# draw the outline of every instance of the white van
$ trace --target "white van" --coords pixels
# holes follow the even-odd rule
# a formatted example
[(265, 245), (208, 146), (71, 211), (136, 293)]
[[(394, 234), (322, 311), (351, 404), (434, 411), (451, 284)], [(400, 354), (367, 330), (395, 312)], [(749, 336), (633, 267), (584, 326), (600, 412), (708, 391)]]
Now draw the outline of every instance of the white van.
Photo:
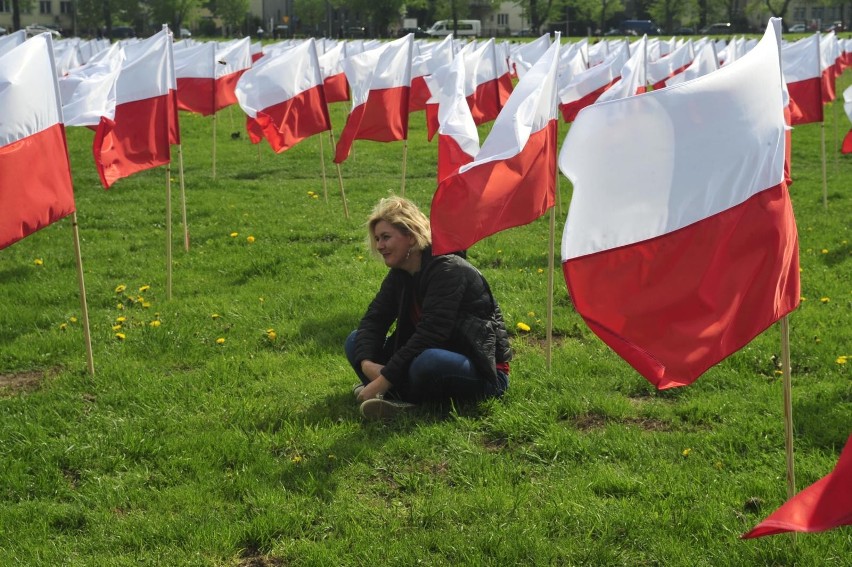
[[(481, 36), (481, 24), (480, 20), (457, 20), (456, 36)], [(441, 20), (436, 22), (425, 32), (432, 37), (443, 37), (453, 33), (453, 20)]]

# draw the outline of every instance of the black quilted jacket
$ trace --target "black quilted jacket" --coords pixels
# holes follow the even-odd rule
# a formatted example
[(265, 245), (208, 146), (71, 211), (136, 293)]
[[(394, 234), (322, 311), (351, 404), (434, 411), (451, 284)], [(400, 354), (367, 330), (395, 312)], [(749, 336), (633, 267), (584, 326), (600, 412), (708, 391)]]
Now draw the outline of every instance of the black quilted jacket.
[[(392, 353), (382, 372), (383, 376), (395, 384), (406, 378), (409, 366), (416, 356), (427, 348), (441, 348), (462, 354), (469, 358), (480, 375), (490, 382), (497, 383), (495, 363), (508, 362), (513, 356), (501, 312), (484, 278), (475, 267), (456, 254), (431, 256), (431, 247), (423, 251), (421, 270), (413, 276), (401, 269), (391, 269), (359, 325), (355, 353), (357, 361), (368, 360), (379, 361), (386, 357), (385, 342), (389, 331), (396, 322), (396, 327), (388, 341)], [(416, 294), (421, 310), (420, 322), (415, 327), (411, 320), (412, 294)]]

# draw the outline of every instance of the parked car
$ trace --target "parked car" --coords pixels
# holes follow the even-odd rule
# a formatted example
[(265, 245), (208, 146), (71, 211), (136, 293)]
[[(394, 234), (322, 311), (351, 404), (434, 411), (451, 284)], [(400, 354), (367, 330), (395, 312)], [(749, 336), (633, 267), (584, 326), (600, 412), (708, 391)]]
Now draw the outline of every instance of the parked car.
[(696, 33), (695, 29), (692, 27), (686, 26), (682, 26), (684, 27), (677, 28), (674, 32), (675, 35), (692, 35)]
[(514, 37), (533, 37), (533, 34), (534, 35), (532, 30), (528, 28), (524, 28), (513, 32), (511, 32), (511, 36)]
[(427, 38), (431, 36), (423, 28), (419, 27), (414, 28), (401, 28), (398, 33), (398, 37), (405, 37), (410, 33), (414, 34), (414, 38)]
[(124, 39), (137, 37), (134, 28), (127, 26), (118, 26), (112, 28), (110, 36), (111, 39)]
[(182, 27), (181, 29), (180, 27), (179, 33), (180, 39), (188, 39), (192, 37), (192, 35), (191, 31), (186, 28)]
[(731, 23), (728, 22), (724, 23), (715, 23), (708, 26), (700, 30), (700, 33), (704, 35), (728, 35), (733, 33), (733, 27)]
[(807, 31), (806, 25), (803, 23), (798, 23), (791, 25), (787, 30), (791, 33), (803, 33)]
[(835, 21), (825, 26), (822, 31), (827, 33), (833, 31), (837, 33), (844, 31), (844, 27), (843, 23), (839, 21)]

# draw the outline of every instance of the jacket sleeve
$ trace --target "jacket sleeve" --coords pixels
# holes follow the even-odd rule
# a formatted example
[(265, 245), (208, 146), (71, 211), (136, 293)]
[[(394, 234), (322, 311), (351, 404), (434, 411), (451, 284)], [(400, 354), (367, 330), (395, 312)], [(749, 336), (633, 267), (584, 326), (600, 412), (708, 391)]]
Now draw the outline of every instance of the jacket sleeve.
[(381, 374), (393, 384), (404, 376), (413, 359), (428, 348), (446, 348), (456, 322), (469, 280), (464, 267), (443, 257), (439, 256), (434, 258), (428, 271), (422, 275), (421, 288), (425, 290), (421, 310), (421, 317), (412, 336), (394, 354), (384, 367)]
[(400, 296), (402, 288), (399, 276), (392, 271), (386, 275), (378, 292), (370, 304), (359, 324), (355, 347), (355, 358), (358, 363), (364, 360), (376, 361), (380, 359), (388, 331), (397, 317)]

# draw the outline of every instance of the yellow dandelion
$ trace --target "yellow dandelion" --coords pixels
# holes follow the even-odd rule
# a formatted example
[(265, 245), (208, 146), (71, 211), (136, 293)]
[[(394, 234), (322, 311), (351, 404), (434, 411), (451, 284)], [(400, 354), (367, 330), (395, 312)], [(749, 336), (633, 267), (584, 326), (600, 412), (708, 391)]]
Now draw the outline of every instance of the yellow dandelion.
[(126, 317), (122, 316), (120, 316), (116, 318), (116, 322), (118, 323), (122, 323), (126, 321)]
[(318, 194), (315, 194), (310, 197), (313, 199), (318, 199)]
[(364, 260), (363, 259), (363, 256), (359, 255), (358, 257), (357, 255), (357, 260), (360, 261)]
[(829, 252), (829, 250), (825, 248), (824, 247), (821, 251), (822, 254), (828, 254)]
[(333, 454), (328, 454), (328, 459), (333, 461), (334, 459), (335, 461), (337, 457)]
[(217, 338), (215, 342), (219, 345), (223, 345), (225, 342), (225, 338), (219, 337), (221, 338)]
[(315, 192), (313, 191), (308, 191), (307, 194), (309, 197), (313, 197), (315, 194)]
[(115, 293), (121, 293), (125, 291), (126, 290), (126, 286), (125, 284), (121, 284), (115, 287)]
[(141, 293), (143, 293), (149, 290), (150, 289), (150, 285), (142, 285), (144, 286), (140, 286), (138, 291)]
[(152, 320), (149, 324), (149, 326), (155, 328), (160, 326), (161, 324), (162, 323), (158, 320)]
[(715, 466), (716, 469), (721, 470), (724, 466), (722, 462), (721, 461), (717, 461), (714, 466)]
[(269, 330), (266, 334), (268, 340), (271, 341), (275, 341), (275, 340), (277, 337), (277, 335), (275, 331)]
[(538, 274), (543, 274), (545, 270), (542, 268), (538, 268), (537, 271)]
[(42, 266), (43, 265), (43, 261), (41, 258), (38, 258), (34, 259), (34, 265), (38, 266)]
[(211, 318), (215, 320), (220, 318), (220, 315), (217, 313), (213, 313), (212, 315), (211, 313)]
[(295, 455), (291, 458), (291, 462), (298, 464), (298, 463), (302, 462), (303, 458), (299, 455)]
[(783, 371), (779, 370), (775, 370), (774, 373), (776, 376), (780, 376), (783, 375)]
[(116, 307), (118, 310), (122, 310), (124, 309), (124, 305), (120, 303), (116, 305)]
[(237, 232), (231, 232), (230, 235), (230, 237), (235, 238), (240, 234)]
[(120, 341), (124, 341), (126, 337), (127, 336), (123, 333), (116, 333), (115, 335), (116, 339)]
[(497, 252), (497, 254), (501, 254), (502, 253), (502, 249), (498, 249)]
[(150, 308), (151, 304), (150, 302), (145, 301), (141, 301), (141, 304), (143, 308)]
[(117, 331), (121, 329), (122, 327), (122, 325), (118, 324), (114, 325), (113, 324), (112, 329), (113, 331)]
[(523, 322), (518, 322), (516, 326), (518, 330), (525, 332), (529, 332), (532, 328), (530, 326)]
[(689, 456), (689, 453), (690, 455), (692, 449), (690, 448), (686, 448), (682, 451), (682, 455), (685, 457)]
[(67, 329), (67, 325), (66, 323), (62, 323), (59, 325), (59, 329), (63, 331), (64, 331)]
[(838, 357), (837, 358), (835, 362), (840, 365), (845, 365), (848, 361), (848, 355), (842, 355)]
[(821, 303), (828, 303), (830, 300), (830, 298), (828, 297), (821, 297), (820, 299)]
[(246, 240), (250, 244), (255, 242), (255, 237), (250, 235), (251, 236), (248, 236)]
[(536, 313), (533, 311), (529, 311), (527, 315), (532, 318), (536, 317)]
[(263, 297), (260, 297), (258, 298), (261, 303), (263, 303), (265, 301)]
[(806, 302), (807, 298), (803, 296), (800, 296), (800, 301), (804, 302), (805, 300)]
[(78, 320), (75, 316), (71, 316), (70, 318), (69, 316), (69, 322), (72, 323), (77, 323), (78, 321)]

